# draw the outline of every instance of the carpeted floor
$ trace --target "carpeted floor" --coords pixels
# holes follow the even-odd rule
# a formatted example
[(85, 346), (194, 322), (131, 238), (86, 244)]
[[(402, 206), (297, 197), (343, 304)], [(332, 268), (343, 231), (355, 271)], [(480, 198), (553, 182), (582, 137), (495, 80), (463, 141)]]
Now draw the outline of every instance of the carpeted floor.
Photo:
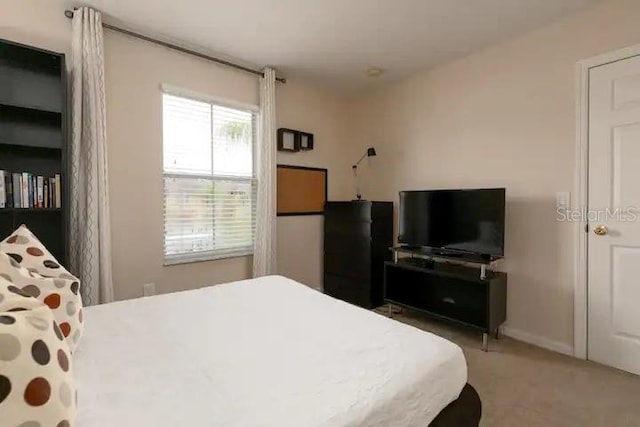
[(401, 315), (393, 315), (395, 319), (441, 336), (458, 344), (464, 351), (469, 366), (469, 382), (477, 389), (483, 404), (483, 414), (481, 426), (494, 427), (521, 427), (538, 426), (553, 427), (593, 426), (614, 427), (623, 426), (640, 427), (640, 377), (594, 363), (569, 357), (504, 337), (499, 340), (491, 339), (488, 354), (481, 351), (481, 333), (427, 319), (419, 314), (407, 311)]

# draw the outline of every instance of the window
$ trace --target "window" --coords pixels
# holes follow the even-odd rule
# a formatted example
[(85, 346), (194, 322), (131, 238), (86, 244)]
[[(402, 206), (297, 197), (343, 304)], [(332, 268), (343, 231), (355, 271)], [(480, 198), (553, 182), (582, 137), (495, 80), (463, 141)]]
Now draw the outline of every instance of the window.
[(172, 94), (165, 92), (163, 96), (164, 249), (165, 264), (188, 262), (252, 254), (254, 237), (256, 190), (257, 182), (254, 171), (254, 151), (256, 136), (256, 112), (249, 109), (240, 109)]

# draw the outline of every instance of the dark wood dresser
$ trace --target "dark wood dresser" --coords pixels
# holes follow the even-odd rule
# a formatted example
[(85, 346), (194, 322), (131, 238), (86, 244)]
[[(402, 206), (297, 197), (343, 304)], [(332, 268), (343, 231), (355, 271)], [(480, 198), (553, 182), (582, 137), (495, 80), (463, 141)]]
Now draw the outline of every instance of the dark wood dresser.
[(383, 304), (383, 288), (384, 262), (391, 260), (391, 253), (389, 249), (393, 244), (393, 202), (359, 201), (348, 202), (328, 202), (325, 209), (324, 242), (324, 292), (329, 295), (366, 308), (373, 308)]

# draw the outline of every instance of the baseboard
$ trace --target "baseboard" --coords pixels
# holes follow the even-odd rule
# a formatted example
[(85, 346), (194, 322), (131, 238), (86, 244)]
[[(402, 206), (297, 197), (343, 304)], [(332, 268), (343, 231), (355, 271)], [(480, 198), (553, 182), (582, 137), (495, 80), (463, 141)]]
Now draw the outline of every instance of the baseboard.
[(566, 355), (574, 356), (574, 351), (573, 347), (567, 344), (542, 337), (507, 326), (503, 326), (501, 329), (502, 334), (517, 340), (543, 348)]

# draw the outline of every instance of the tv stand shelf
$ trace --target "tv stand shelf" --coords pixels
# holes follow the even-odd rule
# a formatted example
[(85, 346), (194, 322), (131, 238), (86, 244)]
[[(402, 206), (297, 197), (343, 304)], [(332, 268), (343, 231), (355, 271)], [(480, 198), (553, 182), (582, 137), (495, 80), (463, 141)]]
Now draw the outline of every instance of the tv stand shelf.
[(389, 248), (394, 253), (396, 261), (398, 258), (398, 254), (408, 254), (414, 257), (420, 257), (425, 258), (457, 260), (461, 262), (466, 262), (476, 264), (492, 265), (494, 263), (502, 259), (504, 257), (493, 255), (484, 255), (475, 253), (463, 252), (447, 249), (441, 249), (418, 246), (412, 246), (402, 245)]
[(403, 258), (396, 261), (384, 263), (384, 302), (417, 310), (433, 317), (469, 327), (483, 332), (483, 350), (488, 351), (488, 334), (492, 332), (498, 333), (500, 325), (506, 320), (506, 291), (507, 275), (503, 272), (486, 271), (484, 277), (480, 276), (478, 268), (427, 259), (413, 258)]

